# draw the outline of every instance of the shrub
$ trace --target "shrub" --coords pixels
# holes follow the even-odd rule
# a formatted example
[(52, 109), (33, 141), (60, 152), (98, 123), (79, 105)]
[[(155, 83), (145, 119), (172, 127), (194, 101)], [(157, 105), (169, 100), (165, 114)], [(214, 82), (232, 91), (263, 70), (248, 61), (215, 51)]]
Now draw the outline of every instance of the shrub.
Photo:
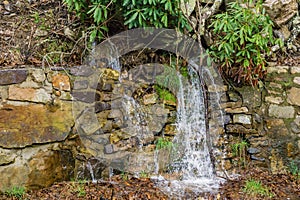
[(124, 21), (124, 25), (127, 25), (129, 29), (139, 27), (173, 28), (177, 27), (180, 29), (192, 29), (180, 8), (180, 0), (110, 0), (92, 0), (88, 1), (82, 0), (64, 0), (70, 11), (75, 11), (79, 17), (83, 20), (93, 21), (90, 27), (90, 42), (92, 42), (96, 39), (101, 40), (104, 36), (107, 31), (108, 33), (107, 22), (114, 17), (120, 21)]
[(229, 3), (228, 11), (216, 15), (213, 17), (212, 22), (209, 27), (212, 28), (214, 42), (210, 48), (209, 53), (212, 57), (214, 61), (221, 63), (220, 68), (227, 77), (232, 78), (237, 83), (243, 82), (247, 84), (257, 85), (259, 80), (263, 78), (266, 73), (265, 66), (266, 68), (266, 56), (270, 53), (272, 44), (281, 44), (281, 40), (273, 38), (273, 23), (265, 12), (265, 11), (261, 3), (257, 3), (255, 9), (251, 9), (243, 6), (236, 2)]

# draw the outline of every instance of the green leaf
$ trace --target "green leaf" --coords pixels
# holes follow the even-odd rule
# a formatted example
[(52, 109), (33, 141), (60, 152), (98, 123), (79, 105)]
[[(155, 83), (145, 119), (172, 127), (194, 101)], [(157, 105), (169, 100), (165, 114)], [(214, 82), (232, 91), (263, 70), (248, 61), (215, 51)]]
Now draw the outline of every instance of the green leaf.
[(97, 34), (97, 30), (95, 28), (92, 32), (91, 30), (90, 36), (90, 40), (88, 41), (93, 42), (94, 42)]
[(250, 64), (248, 59), (245, 59), (243, 63), (244, 68), (245, 67), (248, 67)]
[(124, 24), (127, 25), (133, 22), (137, 17), (139, 13), (140, 12), (136, 12), (127, 20), (126, 20)]

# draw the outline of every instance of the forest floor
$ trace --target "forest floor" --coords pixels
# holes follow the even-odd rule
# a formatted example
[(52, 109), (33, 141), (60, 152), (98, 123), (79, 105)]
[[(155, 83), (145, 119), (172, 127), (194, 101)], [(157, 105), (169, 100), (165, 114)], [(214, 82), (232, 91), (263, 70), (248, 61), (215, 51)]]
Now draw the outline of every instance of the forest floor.
[[(75, 65), (81, 64), (85, 55), (89, 53), (88, 34), (84, 30), (80, 21), (75, 15), (71, 15), (62, 1), (54, 0), (6, 0), (0, 2), (0, 67), (10, 68), (14, 68), (25, 65), (46, 66), (63, 66), (67, 67)], [(168, 195), (159, 190), (151, 180), (146, 178), (142, 179), (133, 178), (125, 180), (119, 176), (115, 176), (112, 181), (103, 181), (96, 184), (88, 182), (62, 182), (55, 184), (50, 187), (34, 191), (28, 191), (23, 197), (23, 199), (116, 199), (170, 199)], [(240, 176), (236, 179), (224, 182), (217, 194), (202, 194), (203, 199), (286, 199), (295, 200), (300, 199), (300, 177), (296, 177), (290, 174), (274, 174), (256, 169), (251, 169), (239, 172)], [(244, 189), (247, 181), (252, 180), (260, 181), (262, 185), (266, 187), (271, 195), (261, 195), (251, 192), (246, 193)], [(298, 64), (298, 57), (289, 57), (279, 62), (287, 65)], [(18, 199), (14, 196), (10, 196), (6, 194), (1, 194), (0, 199)], [(116, 33), (125, 28), (120, 26)]]
[[(196, 199), (209, 200), (253, 200), (264, 199), (293, 200), (300, 200), (300, 176), (297, 177), (290, 174), (272, 174), (268, 172), (257, 169), (249, 169), (239, 172), (238, 178), (232, 180), (228, 180), (220, 187), (219, 191), (212, 193), (203, 193), (196, 196), (186, 191), (184, 193), (184, 197), (176, 198), (176, 194), (169, 195), (163, 192), (159, 188), (150, 178), (130, 178), (119, 175), (112, 177), (110, 181), (100, 181), (97, 183), (83, 181), (73, 182), (75, 181), (57, 183), (49, 187), (38, 190), (30, 191), (23, 195), (21, 199), (36, 200), (50, 200), (54, 199), (69, 200), (81, 199), (116, 200), (133, 200), (137, 199), (152, 200), (163, 200), (174, 199), (185, 200), (189, 199), (192, 200)], [(0, 195), (0, 200), (9, 199), (17, 199), (12, 193), (8, 194), (9, 193)], [(261, 184), (255, 184), (251, 186), (246, 186), (248, 181), (254, 181)], [(248, 188), (247, 192), (244, 190)]]

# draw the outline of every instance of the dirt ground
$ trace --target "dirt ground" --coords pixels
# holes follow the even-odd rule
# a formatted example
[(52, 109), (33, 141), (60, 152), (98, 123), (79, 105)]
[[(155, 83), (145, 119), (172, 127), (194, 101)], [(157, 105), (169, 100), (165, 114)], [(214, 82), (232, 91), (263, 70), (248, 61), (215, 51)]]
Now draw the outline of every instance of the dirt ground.
[[(99, 181), (98, 183), (84, 182), (62, 182), (55, 184), (50, 187), (33, 191), (28, 191), (23, 197), (23, 199), (38, 200), (50, 200), (59, 199), (63, 200), (72, 199), (80, 199), (117, 200), (145, 199), (150, 200), (161, 200), (174, 199), (174, 194), (172, 198), (171, 198), (160, 190), (149, 178), (143, 178), (139, 179), (135, 178), (125, 178), (121, 174), (113, 177), (110, 181)], [(279, 174), (275, 175), (268, 172), (256, 169), (249, 169), (241, 172), (238, 178), (232, 180), (228, 180), (223, 184), (218, 192), (214, 194), (206, 193), (199, 196), (192, 196), (187, 193), (187, 198), (179, 198), (182, 199), (201, 199), (210, 200), (214, 199), (221, 200), (256, 200), (261, 199), (296, 200), (300, 200), (300, 177), (296, 177), (289, 174)], [(260, 181), (263, 187), (267, 187), (272, 196), (266, 196), (255, 194), (256, 193), (250, 194), (244, 191), (246, 180), (251, 180)], [(4, 194), (0, 195), (0, 200), (9, 199), (18, 199)]]

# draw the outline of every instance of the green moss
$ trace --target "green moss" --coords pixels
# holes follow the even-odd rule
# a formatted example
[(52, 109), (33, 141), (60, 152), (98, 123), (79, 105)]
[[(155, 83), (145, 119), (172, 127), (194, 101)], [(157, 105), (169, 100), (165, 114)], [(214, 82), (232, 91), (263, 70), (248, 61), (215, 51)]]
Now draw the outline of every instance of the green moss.
[(157, 94), (158, 94), (159, 98), (160, 99), (164, 101), (170, 101), (176, 103), (176, 97), (168, 90), (161, 87), (157, 85), (154, 86), (154, 87)]

